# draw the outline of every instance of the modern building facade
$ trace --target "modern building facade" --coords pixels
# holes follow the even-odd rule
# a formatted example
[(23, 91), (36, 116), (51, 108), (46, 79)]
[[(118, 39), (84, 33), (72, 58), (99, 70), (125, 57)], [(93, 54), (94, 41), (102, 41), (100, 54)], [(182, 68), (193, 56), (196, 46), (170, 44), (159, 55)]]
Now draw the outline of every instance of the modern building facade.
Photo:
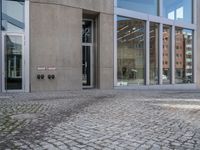
[(174, 89), (175, 88), (197, 88), (200, 84), (200, 59), (198, 59), (200, 55), (200, 11), (200, 2), (196, 0), (92, 0), (1, 0), (1, 31), (0, 56), (1, 60), (0, 65), (0, 92), (7, 92), (61, 91), (68, 90), (78, 90), (91, 88), (104, 89), (109, 89), (162, 88)]

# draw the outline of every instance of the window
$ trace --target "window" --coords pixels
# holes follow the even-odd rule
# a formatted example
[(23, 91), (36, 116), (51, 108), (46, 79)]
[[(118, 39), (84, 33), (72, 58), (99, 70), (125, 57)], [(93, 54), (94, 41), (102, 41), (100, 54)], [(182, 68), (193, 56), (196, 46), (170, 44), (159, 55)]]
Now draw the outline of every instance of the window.
[(170, 69), (171, 70), (170, 64), (171, 65), (170, 61), (170, 57), (169, 57), (171, 53), (170, 51), (171, 47), (171, 27), (166, 25), (164, 25), (163, 28), (163, 45), (167, 48), (163, 49), (163, 53), (166, 54), (168, 54), (163, 57), (163, 61), (165, 62), (163, 65), (163, 77), (162, 75), (163, 84), (170, 84), (171, 73)]
[(158, 15), (158, 0), (119, 0), (117, 1), (117, 5), (120, 9), (121, 8), (127, 9), (140, 12), (145, 13), (147, 13), (153, 15)]
[[(158, 84), (158, 76), (160, 75), (158, 75), (159, 61), (158, 63), (159, 57), (158, 58), (159, 48), (159, 24), (151, 22), (150, 25), (150, 84)], [(164, 57), (164, 54), (163, 55)]]
[(2, 10), (1, 15), (2, 13), (1, 29), (4, 31), (16, 32), (17, 31), (23, 31), (24, 29), (24, 7), (25, 3), (24, 0), (2, 0)]
[(83, 22), (82, 20), (82, 43), (92, 43), (92, 30), (91, 32), (92, 28), (92, 22), (88, 20), (84, 20)]
[(181, 21), (187, 23), (192, 23), (192, 0), (163, 0), (163, 16), (167, 18), (172, 20), (176, 20)]
[(184, 56), (182, 57), (176, 57), (176, 62), (180, 62), (178, 63), (176, 63), (175, 70), (176, 68), (175, 81), (177, 84), (186, 83), (192, 83), (193, 81), (193, 74), (192, 72), (193, 68), (192, 63), (193, 61), (192, 56), (193, 50), (192, 52), (193, 44), (193, 32), (194, 31), (181, 28), (176, 28), (176, 39), (179, 39), (181, 40), (179, 41), (176, 40), (176, 46), (178, 46), (182, 48), (177, 51), (176, 49), (176, 55)]
[[(117, 40), (118, 44), (117, 53), (117, 73), (118, 85), (140, 84), (144, 84), (144, 76), (145, 56), (145, 21), (140, 20), (136, 19), (132, 19), (123, 17), (118, 17), (117, 28)], [(134, 46), (137, 45), (139, 46)]]

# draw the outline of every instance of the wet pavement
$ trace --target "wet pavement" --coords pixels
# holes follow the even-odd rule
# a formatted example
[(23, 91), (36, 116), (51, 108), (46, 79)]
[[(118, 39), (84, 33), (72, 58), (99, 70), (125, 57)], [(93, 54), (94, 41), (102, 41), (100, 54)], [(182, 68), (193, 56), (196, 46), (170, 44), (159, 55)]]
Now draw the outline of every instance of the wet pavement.
[(148, 149), (153, 150), (161, 149), (165, 150), (170, 149), (193, 149), (200, 150), (200, 91), (164, 91), (126, 90), (110, 90), (106, 91), (96, 90), (80, 91), (34, 93), (0, 94), (0, 149), (23, 149), (54, 150), (58, 149), (81, 150), (103, 149), (107, 150), (112, 149), (120, 150), (135, 149), (141, 150)]

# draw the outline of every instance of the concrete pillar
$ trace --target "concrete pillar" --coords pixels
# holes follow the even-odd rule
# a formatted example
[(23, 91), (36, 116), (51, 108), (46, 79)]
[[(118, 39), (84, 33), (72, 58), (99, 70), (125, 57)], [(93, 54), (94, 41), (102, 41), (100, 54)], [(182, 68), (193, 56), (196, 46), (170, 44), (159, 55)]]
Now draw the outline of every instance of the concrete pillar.
[(114, 74), (113, 70), (114, 66), (113, 62), (114, 50), (114, 19), (113, 15), (102, 13), (100, 13), (99, 18), (99, 43), (98, 47), (99, 66), (98, 64), (99, 72), (99, 88), (102, 89), (112, 89), (114, 85)]

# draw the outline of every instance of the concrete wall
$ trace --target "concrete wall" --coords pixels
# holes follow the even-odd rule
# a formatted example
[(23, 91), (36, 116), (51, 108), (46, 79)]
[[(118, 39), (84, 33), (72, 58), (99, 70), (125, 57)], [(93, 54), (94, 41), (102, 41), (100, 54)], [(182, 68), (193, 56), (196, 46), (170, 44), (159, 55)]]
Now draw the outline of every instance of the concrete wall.
[[(113, 0), (42, 0), (30, 0), (30, 54), (31, 62), (30, 66), (31, 72), (31, 91), (40, 91), (63, 90), (82, 90), (82, 43), (81, 39), (82, 27), (82, 20), (83, 10), (93, 11), (98, 14), (98, 28), (99, 34), (97, 39), (98, 43), (97, 49), (99, 62), (97, 66), (99, 70), (97, 74), (99, 81), (95, 81), (98, 83), (98, 88), (105, 89), (113, 89), (113, 29), (114, 25), (113, 18)], [(38, 70), (38, 67), (55, 67), (57, 70)], [(45, 80), (39, 80), (36, 78), (37, 74), (45, 74)], [(56, 74), (56, 80), (50, 80), (47, 78), (48, 74)]]
[(31, 2), (44, 3), (55, 4), (60, 5), (64, 5), (76, 8), (79, 8), (92, 11), (96, 12), (100, 12), (104, 13), (113, 14), (114, 10), (114, 0), (30, 0)]
[[(31, 72), (31, 91), (61, 90), (78, 90), (82, 88), (81, 81), (82, 74), (81, 70), (82, 68), (81, 59), (81, 43), (82, 13), (81, 9), (74, 8), (58, 5), (45, 4), (35, 3), (31, 3), (30, 10), (30, 40)], [(45, 67), (54, 67), (57, 69), (53, 71), (38, 71), (37, 68), (38, 66)], [(56, 74), (56, 80), (51, 80), (47, 79), (47, 74)], [(37, 80), (36, 77), (37, 74), (45, 74), (45, 80)]]

